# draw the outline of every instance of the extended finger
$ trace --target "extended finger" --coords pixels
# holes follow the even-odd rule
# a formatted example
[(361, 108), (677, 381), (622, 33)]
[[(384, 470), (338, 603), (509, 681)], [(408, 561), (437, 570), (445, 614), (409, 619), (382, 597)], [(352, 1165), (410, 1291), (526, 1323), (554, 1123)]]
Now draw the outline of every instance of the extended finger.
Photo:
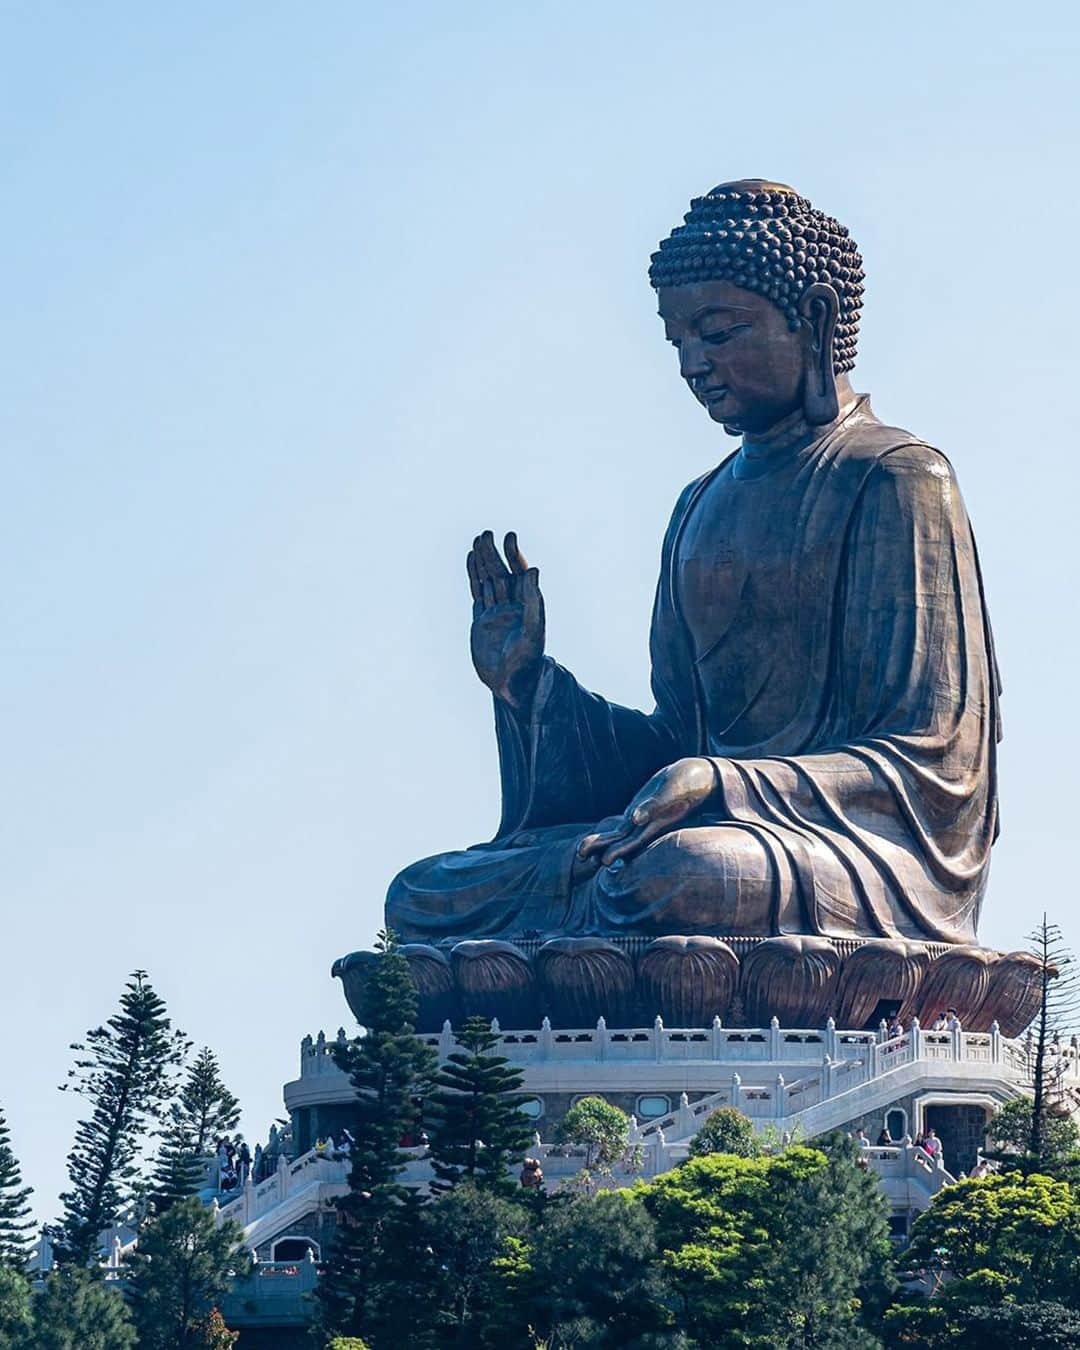
[(482, 584), (482, 601), (486, 609), (496, 604), (495, 586), (490, 577), (486, 577)]
[(527, 625), (534, 628), (539, 624), (542, 613), (542, 599), (538, 579), (538, 569), (530, 568), (518, 578), (519, 594), (524, 607), (524, 614)]
[(481, 554), (486, 565), (487, 573), (494, 579), (498, 577), (508, 577), (510, 572), (499, 552), (491, 530), (486, 530), (480, 537), (480, 546)]
[(482, 583), (474, 551), (470, 551), (467, 556), (466, 562), (471, 594), (474, 601), (480, 600), (482, 593)]
[(504, 542), (504, 550), (506, 558), (512, 572), (519, 575), (528, 571), (528, 564), (520, 549), (516, 532), (512, 531), (506, 534)]
[(625, 860), (637, 855), (655, 839), (664, 833), (665, 827), (661, 821), (653, 821), (636, 828), (629, 837), (604, 852), (601, 860), (604, 866), (609, 866), (621, 859)]
[(615, 829), (599, 832), (586, 836), (581, 842), (578, 849), (579, 856), (583, 858), (593, 855), (623, 838), (631, 831), (632, 825), (625, 817)]

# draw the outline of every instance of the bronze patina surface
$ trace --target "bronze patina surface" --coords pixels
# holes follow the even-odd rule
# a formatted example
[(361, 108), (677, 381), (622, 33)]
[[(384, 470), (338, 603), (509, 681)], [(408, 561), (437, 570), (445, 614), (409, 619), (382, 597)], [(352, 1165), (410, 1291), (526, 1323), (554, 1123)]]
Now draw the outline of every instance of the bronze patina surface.
[[(633, 949), (668, 934), (753, 942), (754, 985), (784, 987), (807, 973), (807, 1014), (845, 1002), (863, 1014), (876, 975), (872, 953), (844, 980), (840, 959), (862, 944), (882, 942), (881, 971), (894, 973), (897, 1000), (913, 1006), (933, 946), (973, 947), (997, 821), (998, 683), (975, 543), (953, 470), (943, 454), (908, 431), (884, 424), (850, 384), (862, 301), (863, 262), (847, 230), (783, 184), (746, 180), (722, 184), (700, 199), (654, 255), (649, 277), (686, 386), (711, 419), (739, 444), (679, 495), (663, 545), (651, 630), (653, 711), (633, 711), (587, 691), (545, 651), (545, 614), (539, 579), (511, 532), (500, 551), (490, 530), (477, 537), (466, 561), (473, 602), (471, 650), (476, 673), (493, 694), (502, 781), (503, 818), (494, 841), (413, 863), (389, 887), (386, 922), (407, 942), (443, 946), (491, 939), (506, 943), (599, 938)], [(628, 1000), (625, 967), (596, 943), (576, 957), (564, 947), (540, 960), (540, 989), (557, 1004), (557, 981), (580, 969), (589, 995), (569, 1002), (592, 1006), (605, 968), (618, 973), (617, 1001)], [(985, 1018), (992, 997), (978, 960), (958, 963)], [(686, 957), (674, 949), (644, 962), (650, 988)], [(1008, 968), (1010, 1007), (1022, 1002), (1015, 963)], [(788, 987), (785, 1011), (797, 1015), (800, 994)], [(757, 989), (742, 988), (742, 1004), (758, 1009)], [(718, 990), (732, 984), (721, 964), (714, 979)]]

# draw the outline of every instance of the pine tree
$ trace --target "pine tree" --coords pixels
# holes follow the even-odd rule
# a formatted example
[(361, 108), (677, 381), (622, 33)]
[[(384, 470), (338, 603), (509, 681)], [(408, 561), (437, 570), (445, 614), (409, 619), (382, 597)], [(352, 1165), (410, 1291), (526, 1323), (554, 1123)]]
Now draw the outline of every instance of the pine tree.
[(1066, 1066), (1065, 1058), (1051, 1059), (1051, 1050), (1056, 1038), (1068, 1030), (1080, 1007), (1080, 992), (1075, 959), (1065, 944), (1059, 926), (1048, 922), (1045, 912), (1041, 923), (1029, 937), (1030, 946), (1040, 965), (1040, 1005), (1036, 1020), (1032, 1077), (1033, 1104), (1029, 1150), (1031, 1162), (1038, 1169), (1044, 1161), (1046, 1126), (1048, 1118), (1058, 1109), (1058, 1081)]
[(357, 1093), (353, 1129), (354, 1139), (348, 1193), (337, 1201), (340, 1214), (339, 1234), (319, 1286), (320, 1323), (323, 1334), (365, 1336), (377, 1347), (414, 1342), (401, 1338), (401, 1321), (416, 1300), (405, 1288), (414, 1275), (413, 1252), (421, 1200), (398, 1180), (407, 1158), (400, 1140), (411, 1131), (416, 1115), (415, 1099), (426, 1095), (436, 1068), (436, 1055), (415, 1036), (416, 993), (405, 958), (399, 953), (393, 933), (380, 933), (361, 995), (363, 1034), (334, 1052), (340, 1067), (347, 1073)]
[(70, 1265), (54, 1269), (45, 1280), (43, 1291), (34, 1301), (34, 1326), (30, 1345), (35, 1350), (134, 1350), (137, 1343), (136, 1331), (124, 1298), (118, 1287), (106, 1283), (99, 1271)]
[(204, 1346), (207, 1342), (202, 1334), (212, 1309), (230, 1288), (235, 1277), (245, 1278), (252, 1271), (251, 1257), (241, 1249), (243, 1230), (233, 1222), (217, 1224), (210, 1210), (197, 1199), (188, 1196), (151, 1220), (141, 1231), (137, 1249), (130, 1258), (130, 1299), (138, 1332), (140, 1350), (172, 1350), (186, 1346)]
[(204, 1047), (189, 1067), (177, 1100), (170, 1106), (155, 1166), (152, 1191), (156, 1212), (161, 1213), (178, 1200), (197, 1193), (203, 1183), (207, 1161), (217, 1140), (235, 1130), (240, 1114), (239, 1102), (222, 1081), (217, 1059), (209, 1048)]
[(520, 1070), (509, 1066), (508, 1057), (492, 1053), (501, 1040), (483, 1017), (471, 1017), (455, 1037), (462, 1049), (451, 1054), (437, 1076), (432, 1101), (432, 1142), (430, 1152), (436, 1179), (433, 1190), (448, 1190), (467, 1179), (480, 1189), (511, 1191), (515, 1188), (508, 1175), (511, 1165), (520, 1161), (533, 1137), (534, 1128), (520, 1110), (523, 1076)]
[(62, 1090), (69, 1088), (87, 1099), (92, 1108), (89, 1117), (78, 1124), (74, 1145), (67, 1161), (71, 1188), (60, 1197), (65, 1209), (57, 1238), (58, 1259), (87, 1266), (94, 1258), (100, 1231), (117, 1221), (126, 1202), (131, 1199), (140, 1151), (152, 1128), (152, 1122), (175, 1089), (176, 1076), (189, 1045), (181, 1032), (173, 1030), (163, 1001), (148, 982), (144, 971), (135, 971), (125, 987), (118, 1012), (104, 1025), (88, 1032), (85, 1042), (72, 1045), (78, 1056)]
[(33, 1228), (28, 1201), (33, 1188), (23, 1186), (19, 1165), (11, 1147), (9, 1130), (2, 1111), (0, 1111), (0, 1265), (22, 1272), (29, 1252), (29, 1234)]

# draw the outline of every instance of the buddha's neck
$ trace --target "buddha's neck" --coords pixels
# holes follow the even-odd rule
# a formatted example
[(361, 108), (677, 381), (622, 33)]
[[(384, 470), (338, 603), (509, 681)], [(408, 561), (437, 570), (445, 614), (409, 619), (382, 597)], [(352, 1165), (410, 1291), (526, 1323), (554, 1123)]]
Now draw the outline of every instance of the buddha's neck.
[(743, 435), (743, 447), (752, 455), (765, 454), (780, 451), (795, 444), (819, 438), (839, 422), (844, 420), (857, 404), (859, 397), (852, 388), (847, 374), (837, 377), (836, 383), (838, 414), (835, 420), (825, 425), (811, 424), (800, 407), (762, 432)]

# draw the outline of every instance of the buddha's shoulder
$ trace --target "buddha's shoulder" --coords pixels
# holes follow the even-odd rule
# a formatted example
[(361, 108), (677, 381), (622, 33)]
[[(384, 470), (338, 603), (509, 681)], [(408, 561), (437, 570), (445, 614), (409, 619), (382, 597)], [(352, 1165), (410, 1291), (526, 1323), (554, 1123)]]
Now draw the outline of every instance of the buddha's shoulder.
[(887, 424), (871, 417), (858, 419), (842, 438), (840, 457), (859, 473), (885, 478), (930, 476), (937, 479), (953, 479), (952, 466), (942, 452), (907, 429)]

